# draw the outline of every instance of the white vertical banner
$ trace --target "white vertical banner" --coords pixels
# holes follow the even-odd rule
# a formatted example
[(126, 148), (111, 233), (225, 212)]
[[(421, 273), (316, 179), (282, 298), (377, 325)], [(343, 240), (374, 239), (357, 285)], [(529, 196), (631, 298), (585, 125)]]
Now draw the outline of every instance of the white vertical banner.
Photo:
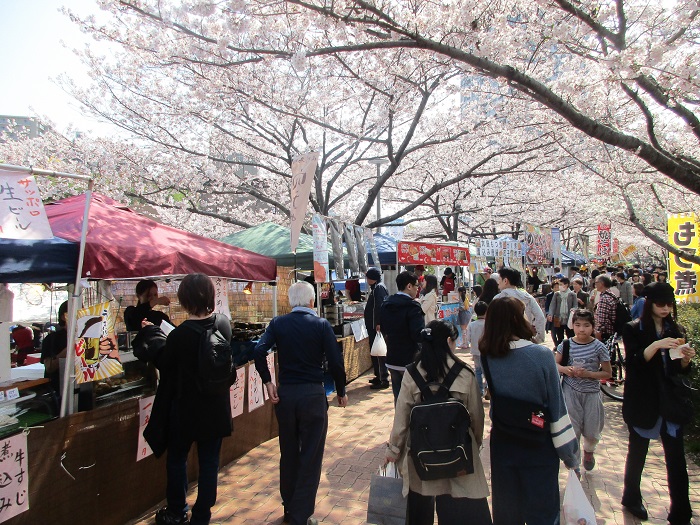
[(53, 235), (34, 176), (27, 176), (0, 170), (0, 238), (23, 239), (51, 239)]
[(319, 154), (318, 152), (311, 152), (299, 156), (293, 160), (292, 165), (291, 201), (290, 206), (290, 222), (291, 224), (290, 235), (291, 252), (295, 253), (304, 219), (312, 183), (313, 182)]
[(265, 402), (263, 392), (264, 386), (261, 378), (254, 365), (248, 364), (248, 411), (249, 413), (264, 405)]
[(236, 369), (236, 382), (231, 386), (230, 391), (231, 417), (234, 418), (243, 414), (244, 405), (245, 389), (246, 384), (245, 379), (245, 365)]
[(377, 248), (373, 233), (369, 228), (364, 228), (364, 233), (366, 245), (369, 247), (369, 252), (372, 256), (373, 266), (379, 269), (380, 265), (379, 257)]
[(229, 319), (231, 319), (231, 315), (229, 307), (228, 294), (228, 283), (227, 279), (220, 277), (216, 277), (212, 279), (215, 287), (215, 307), (214, 312), (224, 315)]
[(29, 509), (27, 435), (24, 431), (19, 434), (0, 440), (0, 467), (3, 479), (0, 484), (0, 524)]
[(312, 218), (313, 244), (313, 255), (314, 279), (316, 283), (324, 283), (329, 281), (328, 244), (327, 228), (325, 219), (319, 214), (315, 213)]
[[(267, 366), (271, 376), (271, 382), (277, 386), (276, 375), (275, 364), (275, 360), (274, 353), (269, 353), (266, 357)], [(263, 391), (265, 402), (270, 398), (268, 394), (267, 389), (263, 384)]]
[(561, 233), (560, 228), (551, 228), (552, 236), (552, 248), (554, 263), (555, 266), (561, 266), (561, 261), (562, 257), (561, 250)]
[(150, 446), (144, 438), (143, 433), (150, 419), (155, 395), (139, 398), (139, 428), (137, 454), (136, 462), (137, 461), (141, 460), (153, 454)]

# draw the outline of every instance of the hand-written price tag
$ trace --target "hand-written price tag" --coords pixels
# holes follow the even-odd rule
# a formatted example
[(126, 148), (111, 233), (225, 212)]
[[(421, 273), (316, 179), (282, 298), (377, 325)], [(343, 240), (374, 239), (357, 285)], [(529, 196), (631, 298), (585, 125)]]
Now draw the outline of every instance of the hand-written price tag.
[(0, 475), (3, 479), (0, 483), (0, 522), (4, 522), (29, 509), (28, 486), (27, 434), (21, 433), (6, 439), (0, 440)]
[(5, 400), (5, 393), (4, 391), (0, 391), (0, 402), (6, 401)]
[(7, 390), (5, 393), (6, 399), (11, 400), (18, 399), (20, 396), (18, 388), (14, 388)]

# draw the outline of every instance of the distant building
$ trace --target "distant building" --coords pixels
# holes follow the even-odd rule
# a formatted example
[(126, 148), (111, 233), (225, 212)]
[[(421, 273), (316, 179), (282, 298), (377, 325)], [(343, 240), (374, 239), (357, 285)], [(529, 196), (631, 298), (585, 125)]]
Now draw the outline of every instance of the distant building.
[(32, 117), (5, 115), (0, 115), (0, 143), (9, 140), (21, 140), (27, 138), (35, 138), (44, 134), (49, 128), (37, 119)]

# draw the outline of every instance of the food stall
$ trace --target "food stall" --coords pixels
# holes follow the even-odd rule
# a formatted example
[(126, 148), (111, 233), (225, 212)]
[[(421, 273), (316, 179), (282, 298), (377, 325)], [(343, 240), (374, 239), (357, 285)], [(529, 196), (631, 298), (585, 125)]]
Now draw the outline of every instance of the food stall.
[[(276, 307), (276, 265), (272, 259), (157, 223), (104, 196), (93, 194), (89, 212), (84, 247), (84, 262), (79, 266), (75, 245), (80, 243), (86, 195), (68, 198), (45, 206), (57, 242), (40, 242), (0, 240), (0, 267), (4, 269), (3, 279), (15, 282), (68, 282), (80, 266), (83, 282), (90, 281), (85, 297), (87, 305), (111, 293), (120, 313), (134, 295), (119, 292), (119, 286), (132, 287), (139, 278), (155, 277), (165, 293), (174, 298), (179, 278), (190, 273), (201, 272), (223, 282), (229, 310), (246, 312), (246, 323), (254, 317), (256, 322), (273, 317)], [(30, 425), (26, 432), (13, 435), (10, 439), (26, 439), (23, 451), (28, 463), (27, 469), (29, 508), (6, 521), (11, 524), (40, 523), (50, 516), (53, 523), (74, 523), (77, 516), (90, 516), (90, 520), (104, 524), (122, 524), (162, 500), (165, 492), (165, 461), (143, 452), (139, 444), (140, 432), (148, 406), (147, 383), (126, 390), (122, 385), (130, 383), (129, 360), (124, 358), (124, 383), (113, 381), (109, 388), (121, 394), (101, 398), (93, 409)], [(253, 365), (245, 364), (238, 368), (240, 388), (231, 394), (235, 397), (234, 438), (224, 440), (220, 462), (224, 465), (277, 434), (276, 420), (270, 403), (264, 402)], [(34, 388), (30, 381), (14, 381), (0, 386), (0, 390), (18, 390), (20, 396)], [(71, 267), (56, 267), (57, 246), (73, 246), (65, 260)], [(182, 318), (174, 299), (171, 303), (171, 319), (177, 324)], [(19, 258), (17, 245), (30, 244), (25, 258)], [(190, 476), (197, 470), (195, 453), (189, 460)], [(262, 312), (252, 303), (258, 300), (266, 306)], [(93, 400), (100, 398), (92, 389)], [(127, 344), (122, 336), (122, 348)]]

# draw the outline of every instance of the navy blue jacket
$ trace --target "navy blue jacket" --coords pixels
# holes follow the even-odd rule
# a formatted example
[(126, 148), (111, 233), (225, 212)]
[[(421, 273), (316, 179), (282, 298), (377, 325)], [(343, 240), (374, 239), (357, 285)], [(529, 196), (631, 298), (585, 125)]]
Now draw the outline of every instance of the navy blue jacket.
[(297, 307), (290, 313), (273, 319), (254, 349), (255, 366), (264, 383), (271, 381), (271, 376), (267, 366), (266, 355), (273, 346), (277, 346), (279, 369), (278, 381), (280, 385), (287, 384), (322, 383), (324, 374), (323, 363), (325, 354), (329, 370), (334, 380), (338, 396), (345, 396), (346, 376), (342, 354), (331, 325), (328, 321), (315, 315), (307, 308)]
[(367, 329), (373, 331), (376, 329), (376, 325), (381, 325), (381, 306), (388, 296), (388, 292), (385, 286), (380, 281), (370, 286), (370, 293), (367, 299), (364, 314), (365, 325)]
[(387, 347), (387, 354), (386, 361), (387, 365), (391, 365), (404, 367), (413, 362), (419, 349), (420, 332), (425, 328), (424, 314), (419, 303), (404, 294), (394, 294), (384, 301), (381, 308), (381, 332), (384, 337)]

